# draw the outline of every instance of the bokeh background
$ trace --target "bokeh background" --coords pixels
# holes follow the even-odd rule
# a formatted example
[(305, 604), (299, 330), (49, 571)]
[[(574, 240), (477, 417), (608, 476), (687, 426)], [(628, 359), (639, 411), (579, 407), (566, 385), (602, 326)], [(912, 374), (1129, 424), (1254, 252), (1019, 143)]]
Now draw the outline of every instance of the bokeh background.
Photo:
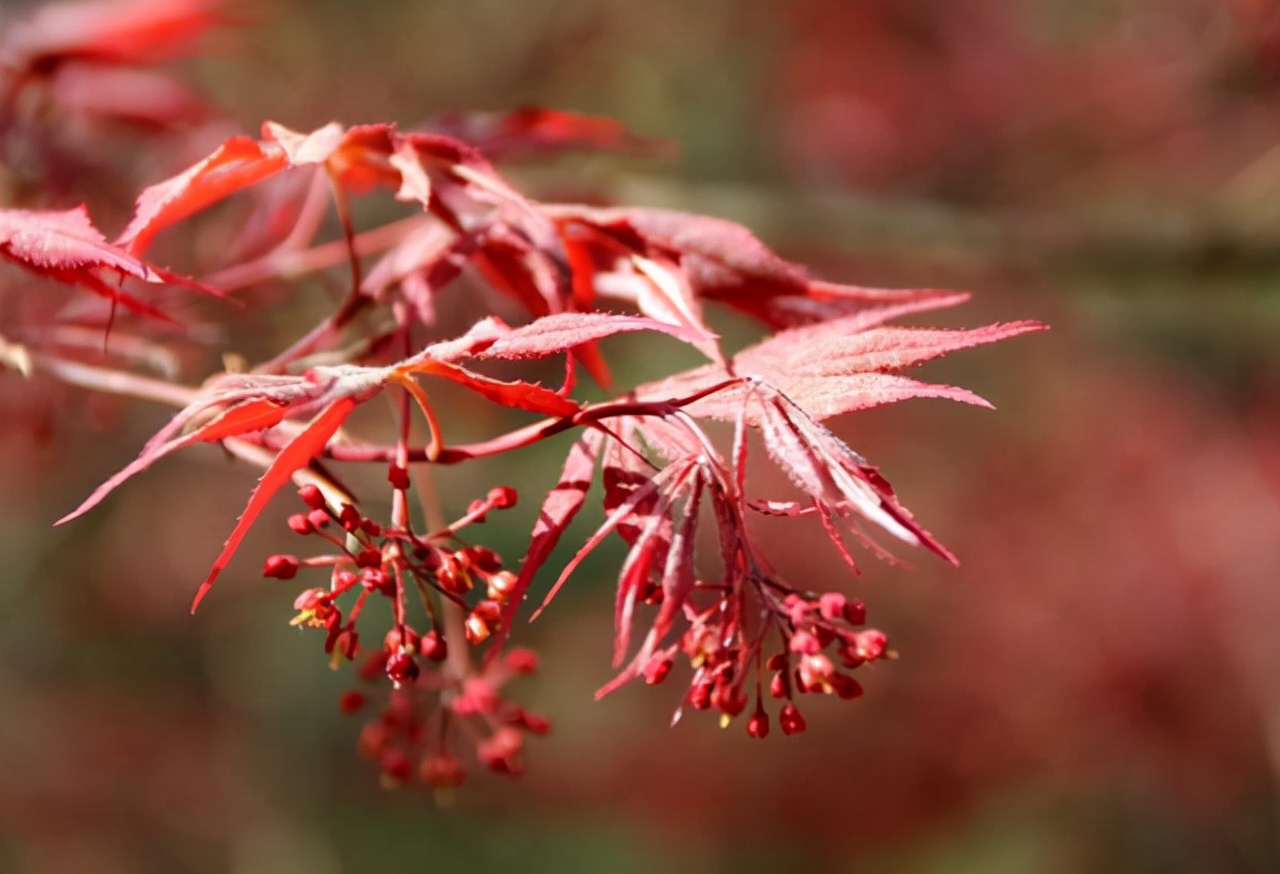
[[(667, 728), (678, 687), (629, 688), (598, 704), (591, 694), (609, 675), (612, 553), (594, 558), (539, 624), (516, 631), (545, 661), (516, 694), (555, 720), (519, 781), (479, 778), (444, 809), (423, 790), (385, 791), (353, 749), (359, 722), (337, 713), (345, 678), (326, 669), (317, 638), (286, 628), (295, 588), (258, 579), (255, 559), (286, 542), (263, 525), (195, 618), (185, 608), (255, 478), (211, 450), (160, 464), (85, 519), (55, 531), (50, 524), (135, 453), (166, 411), (0, 376), (0, 870), (21, 874), (147, 872), (774, 872), (1258, 872), (1280, 871), (1280, 3), (1266, 0), (364, 0), (238, 5), (239, 25), (214, 29), (199, 56), (170, 66), (207, 106), (168, 131), (80, 121), (59, 133), (89, 155), (58, 183), (108, 228), (121, 227), (136, 188), (184, 166), (233, 130), (253, 131), (267, 117), (302, 130), (333, 120), (418, 122), (440, 111), (542, 105), (613, 116), (640, 133), (680, 144), (672, 161), (582, 155), (509, 170), (521, 186), (543, 197), (589, 197), (704, 212), (744, 222), (779, 251), (830, 278), (867, 285), (971, 288), (974, 303), (926, 322), (962, 325), (1029, 317), (1052, 322), (1053, 332), (931, 363), (926, 376), (979, 390), (998, 412), (920, 401), (845, 418), (837, 430), (890, 477), (907, 505), (963, 559), (958, 571), (920, 555), (910, 571), (874, 565), (850, 584), (902, 656), (867, 675), (863, 700), (809, 704), (807, 734), (760, 743), (696, 717)], [(494, 480), (550, 485), (563, 445), (481, 469), (449, 471), (441, 484), (455, 511)], [(828, 585), (845, 572), (814, 531), (782, 524), (778, 564)], [(289, 328), (269, 314), (232, 334), (235, 349), (270, 349)], [(519, 555), (532, 511), (526, 505), (490, 533), (499, 552)], [(194, 383), (217, 364), (215, 344), (173, 362)], [(21, 191), (21, 166), (5, 168), (7, 195)], [(9, 22), (30, 5), (4, 2)], [(638, 346), (635, 373), (653, 372)]]

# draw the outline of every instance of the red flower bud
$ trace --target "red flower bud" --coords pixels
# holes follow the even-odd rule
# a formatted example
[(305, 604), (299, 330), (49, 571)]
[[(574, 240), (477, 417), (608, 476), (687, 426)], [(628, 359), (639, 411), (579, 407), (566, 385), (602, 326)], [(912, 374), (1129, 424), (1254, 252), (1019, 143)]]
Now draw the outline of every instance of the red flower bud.
[(499, 486), (491, 489), (488, 493), (487, 500), (490, 505), (495, 508), (502, 509), (513, 507), (517, 504), (517, 493), (515, 489), (508, 486)]
[(364, 705), (366, 700), (364, 695), (360, 691), (351, 690), (344, 693), (339, 700), (339, 708), (342, 713), (349, 715), (359, 711)]
[(490, 598), (499, 601), (505, 601), (506, 597), (515, 589), (518, 579), (514, 573), (504, 570), (496, 573), (489, 579), (488, 592)]
[(406, 468), (398, 465), (389, 465), (387, 478), (390, 484), (397, 490), (407, 490), (410, 485), (410, 478)]
[(299, 513), (288, 516), (287, 522), (288, 527), (297, 534), (302, 535), (307, 535), (313, 533), (315, 529), (307, 515)]
[(883, 657), (887, 648), (887, 636), (881, 631), (871, 628), (856, 635), (854, 645), (857, 655), (867, 661), (872, 661)]
[(465, 621), (465, 632), (467, 641), (473, 645), (481, 643), (490, 637), (493, 630), (485, 619), (474, 610)]
[(359, 511), (352, 504), (344, 504), (338, 518), (340, 523), (345, 531), (349, 533), (353, 533), (359, 529), (362, 521)]
[(762, 705), (758, 705), (756, 709), (747, 722), (746, 729), (749, 736), (759, 739), (764, 739), (769, 734), (769, 718)]
[(358, 567), (365, 568), (379, 568), (382, 564), (382, 554), (379, 549), (372, 547), (367, 547), (359, 552), (355, 557), (355, 562)]
[(671, 671), (673, 663), (669, 657), (662, 655), (658, 655), (651, 658), (643, 670), (645, 682), (650, 685), (657, 685), (663, 681)]
[(312, 510), (323, 510), (326, 506), (326, 501), (320, 489), (313, 484), (308, 484), (301, 487), (298, 491), (298, 495), (307, 505)]
[(457, 759), (447, 754), (441, 754), (427, 757), (422, 760), (419, 770), (419, 775), (422, 781), (437, 790), (456, 788), (464, 782), (466, 773)]
[(827, 592), (818, 598), (819, 610), (824, 619), (832, 621), (843, 617), (847, 603), (847, 599), (843, 594), (835, 592)]
[(392, 750), (383, 754), (379, 761), (379, 767), (385, 777), (395, 786), (403, 785), (413, 777), (413, 767), (407, 756), (399, 750)]
[(443, 661), (447, 656), (447, 642), (433, 629), (419, 639), (419, 653), (425, 658), (438, 662)]
[(412, 627), (405, 625), (398, 625), (388, 631), (384, 638), (384, 649), (391, 655), (403, 652), (412, 654), (418, 651), (420, 638), (418, 634)]
[(263, 573), (264, 577), (286, 580), (291, 579), (296, 575), (300, 565), (299, 559), (291, 555), (275, 554), (268, 557), (264, 564)]
[(792, 652), (808, 655), (820, 653), (823, 647), (818, 637), (809, 631), (801, 629), (794, 632), (789, 640), (789, 647)]
[(539, 660), (537, 654), (528, 648), (516, 648), (509, 651), (506, 655), (507, 665), (515, 672), (519, 674), (531, 674), (536, 671)]
[(396, 687), (411, 683), (419, 677), (420, 670), (415, 658), (412, 654), (400, 650), (388, 656), (385, 670), (388, 677)]
[(803, 732), (806, 727), (805, 721), (799, 710), (794, 704), (789, 702), (783, 709), (779, 715), (779, 722), (783, 733), (789, 736)]

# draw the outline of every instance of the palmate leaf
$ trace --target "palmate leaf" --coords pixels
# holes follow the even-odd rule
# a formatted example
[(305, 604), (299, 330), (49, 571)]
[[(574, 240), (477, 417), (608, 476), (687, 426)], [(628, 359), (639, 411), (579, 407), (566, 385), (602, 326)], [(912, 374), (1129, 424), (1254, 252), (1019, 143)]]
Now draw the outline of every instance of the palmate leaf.
[[(657, 399), (687, 396), (735, 377), (758, 377), (792, 400), (809, 415), (819, 420), (854, 411), (917, 397), (938, 397), (989, 407), (987, 401), (964, 389), (920, 382), (894, 373), (955, 351), (1047, 329), (1042, 323), (1029, 321), (995, 324), (971, 330), (887, 327), (858, 330), (867, 317), (858, 315), (782, 331), (734, 356), (728, 367), (709, 365), (637, 388), (639, 398)], [(730, 421), (738, 414), (751, 387), (745, 383), (713, 393), (685, 407), (694, 416)]]
[(585, 502), (586, 495), (594, 478), (595, 468), (603, 437), (598, 431), (588, 430), (572, 444), (556, 485), (549, 491), (541, 506), (516, 584), (509, 594), (493, 645), (487, 658), (497, 656), (510, 630), (515, 613), (524, 599), (533, 580)]
[(414, 153), (398, 138), (392, 125), (364, 125), (345, 128), (333, 122), (305, 135), (268, 120), (263, 126), (263, 140), (237, 135), (223, 142), (214, 152), (181, 173), (145, 189), (138, 198), (134, 216), (116, 243), (135, 255), (142, 253), (161, 230), (288, 168), (324, 167), (342, 185), (361, 192), (377, 185), (389, 187), (403, 197), (428, 197), (431, 191), (423, 170), (408, 159)]
[(279, 452), (256, 486), (244, 511), (198, 590), (191, 607), (193, 614), (221, 571), (230, 561), (243, 538), (274, 494), (287, 483), (295, 472), (307, 466), (318, 453), (324, 448), (356, 406), (354, 398), (346, 397), (333, 402)]
[(528, 106), (504, 113), (446, 113), (433, 118), (424, 126), (431, 132), (448, 136), (467, 143), (483, 152), (490, 160), (500, 160), (511, 157), (583, 149), (637, 153), (667, 152), (669, 147), (664, 144), (632, 134), (619, 122), (610, 118), (584, 115), (532, 106)]
[(13, 26), (0, 45), (0, 54), (9, 66), (49, 68), (67, 59), (90, 59), (119, 64), (148, 64), (187, 53), (198, 37), (211, 27), (229, 20), (218, 8), (229, 4), (226, 0), (98, 0), (94, 2), (67, 2), (48, 5)]
[(106, 282), (101, 274), (109, 271), (121, 277), (131, 277), (150, 284), (176, 284), (208, 291), (189, 279), (148, 264), (121, 248), (108, 242), (92, 223), (85, 205), (64, 211), (0, 209), (0, 256), (46, 278), (81, 287), (112, 300), (131, 310), (167, 321), (172, 321), (153, 306)]
[(282, 151), (269, 149), (249, 137), (236, 136), (227, 140), (210, 155), (185, 171), (167, 180), (144, 189), (138, 198), (134, 216), (116, 242), (135, 256), (145, 251), (159, 231), (285, 168), (288, 162)]
[(653, 331), (670, 335), (691, 344), (715, 339), (715, 335), (693, 326), (678, 325), (646, 317), (598, 312), (588, 313), (566, 313), (547, 316), (524, 326), (514, 328), (474, 355), (478, 358), (531, 358), (566, 352), (583, 344), (598, 341), (619, 333), (641, 331)]
[[(805, 268), (778, 256), (744, 226), (724, 219), (666, 210), (639, 208), (596, 208), (577, 205), (549, 205), (543, 209), (556, 220), (564, 245), (575, 268), (574, 293), (578, 299), (590, 299), (607, 287), (613, 295), (637, 301), (645, 286), (620, 281), (619, 255), (658, 256), (674, 268), (680, 282), (696, 301), (716, 301), (742, 311), (777, 329), (858, 313), (872, 307), (904, 306), (913, 311), (951, 306), (966, 298), (955, 292), (925, 289), (887, 290), (837, 284), (814, 279)], [(696, 311), (696, 304), (683, 308)]]

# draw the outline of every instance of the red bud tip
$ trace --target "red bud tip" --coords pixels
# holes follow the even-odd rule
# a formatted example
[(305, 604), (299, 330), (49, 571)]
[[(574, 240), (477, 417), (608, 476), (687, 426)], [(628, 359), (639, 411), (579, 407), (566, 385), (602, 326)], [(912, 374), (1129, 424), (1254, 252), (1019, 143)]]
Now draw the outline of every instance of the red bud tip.
[(536, 671), (539, 661), (537, 654), (528, 648), (516, 648), (509, 651), (506, 656), (507, 665), (510, 669), (519, 674), (531, 674)]
[(263, 573), (265, 577), (284, 580), (292, 579), (297, 573), (300, 563), (296, 556), (277, 554), (268, 557), (264, 563)]
[(792, 703), (787, 703), (779, 715), (779, 722), (783, 733), (789, 736), (803, 732), (806, 727), (806, 722), (796, 706)]
[(406, 468), (398, 465), (389, 465), (387, 479), (393, 487), (398, 490), (407, 490), (410, 485), (410, 480), (408, 472)]
[(843, 617), (847, 603), (847, 599), (842, 593), (828, 592), (818, 598), (819, 610), (824, 619), (832, 621)]
[(323, 510), (326, 506), (326, 502), (322, 492), (318, 487), (313, 484), (308, 484), (301, 487), (298, 491), (298, 495), (307, 505), (312, 510)]
[(507, 486), (499, 486), (491, 489), (487, 496), (487, 500), (490, 505), (495, 508), (502, 509), (513, 507), (517, 504), (517, 493), (514, 488)]

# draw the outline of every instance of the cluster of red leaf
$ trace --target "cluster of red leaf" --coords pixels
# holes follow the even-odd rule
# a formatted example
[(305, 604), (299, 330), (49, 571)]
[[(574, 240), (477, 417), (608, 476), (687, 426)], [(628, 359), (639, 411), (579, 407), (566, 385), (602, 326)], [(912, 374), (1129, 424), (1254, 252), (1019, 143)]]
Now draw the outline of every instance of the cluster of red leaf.
[[(215, 444), (266, 470), (196, 596), (197, 604), (229, 562), (273, 496), (294, 481), (308, 510), (290, 520), (293, 531), (327, 540), (325, 556), (268, 558), (265, 575), (288, 580), (305, 568), (328, 574), (328, 585), (302, 592), (297, 623), (326, 630), (326, 650), (335, 659), (361, 659), (389, 683), (391, 698), (364, 745), (392, 781), (418, 775), (439, 788), (454, 785), (463, 773), (452, 748), (469, 738), (493, 770), (519, 772), (519, 733), (541, 725), (497, 696), (512, 655), (500, 656), (517, 610), (600, 473), (606, 519), (553, 586), (544, 607), (585, 554), (613, 532), (629, 544), (617, 592), (615, 662), (621, 672), (600, 694), (636, 677), (661, 683), (681, 654), (694, 670), (686, 702), (731, 720), (755, 701), (746, 731), (758, 738), (768, 733), (766, 694), (781, 701), (780, 727), (790, 735), (806, 725), (794, 700), (799, 694), (859, 695), (856, 668), (891, 655), (884, 633), (864, 628), (865, 607), (838, 592), (796, 587), (774, 571), (753, 520), (776, 515), (815, 517), (851, 566), (845, 533), (887, 556), (861, 522), (955, 560), (906, 510), (882, 475), (821, 423), (829, 417), (918, 396), (986, 403), (963, 389), (917, 382), (899, 372), (955, 350), (1044, 329), (1038, 322), (1017, 322), (964, 331), (888, 326), (892, 318), (961, 303), (963, 293), (862, 288), (817, 280), (732, 222), (675, 212), (541, 203), (514, 190), (485, 153), (582, 146), (632, 147), (637, 141), (598, 119), (526, 109), (512, 118), (475, 124), (447, 118), (439, 130), (401, 131), (391, 124), (328, 125), (304, 134), (267, 121), (259, 138), (235, 136), (180, 173), (142, 190), (132, 218), (113, 244), (93, 228), (85, 212), (0, 211), (0, 254), (41, 277), (81, 286), (148, 316), (160, 311), (106, 282), (105, 273), (151, 284), (193, 284), (142, 260), (156, 240), (233, 195), (253, 189), (259, 210), (241, 229), (239, 251), (256, 253), (203, 278), (203, 284), (248, 301), (251, 285), (342, 267), (349, 271), (345, 294), (324, 318), (268, 360), (212, 374), (199, 386), (165, 385), (120, 367), (95, 364), (25, 334), (27, 368), (82, 385), (174, 403), (181, 408), (128, 465), (61, 521), (71, 521), (162, 457), (198, 443)], [(465, 527), (515, 500), (514, 490), (488, 490), (457, 523), (446, 524), (429, 483), (430, 468), (514, 452), (565, 432), (576, 432), (560, 481), (546, 497), (519, 572), (462, 538)], [(589, 403), (577, 385), (580, 366), (603, 388), (613, 381), (604, 342), (635, 331), (692, 347), (711, 363)], [(99, 23), (58, 42), (53, 24), (31, 57), (97, 55), (98, 39), (120, 50), (107, 60), (140, 59), (153, 32), (199, 30), (212, 7), (200, 2), (171, 21), (155, 3), (115, 32)], [(456, 443), (432, 394), (445, 383), (469, 392), (477, 402), (534, 414), (537, 420), (478, 442)], [(771, 336), (743, 350), (725, 350), (703, 315), (708, 306), (723, 306), (759, 320)], [(760, 495), (746, 475), (752, 433), (797, 488), (793, 494)], [(395, 440), (362, 439), (347, 427), (355, 410), (385, 395), (394, 409)], [(335, 466), (348, 461), (385, 465), (390, 510), (344, 483)], [(469, 285), (484, 316), (459, 336), (440, 339), (449, 292)], [(564, 356), (563, 384), (493, 375), (491, 364), (553, 357)], [(393, 625), (374, 647), (363, 646), (356, 621), (370, 596), (389, 599)], [(380, 194), (404, 205), (406, 218), (358, 228), (351, 198)], [(319, 242), (328, 189), (342, 237)], [(732, 444), (723, 450), (706, 430), (705, 419), (733, 423)], [(715, 549), (700, 548), (699, 528), (713, 519)], [(632, 653), (632, 634), (647, 608), (649, 628)]]

